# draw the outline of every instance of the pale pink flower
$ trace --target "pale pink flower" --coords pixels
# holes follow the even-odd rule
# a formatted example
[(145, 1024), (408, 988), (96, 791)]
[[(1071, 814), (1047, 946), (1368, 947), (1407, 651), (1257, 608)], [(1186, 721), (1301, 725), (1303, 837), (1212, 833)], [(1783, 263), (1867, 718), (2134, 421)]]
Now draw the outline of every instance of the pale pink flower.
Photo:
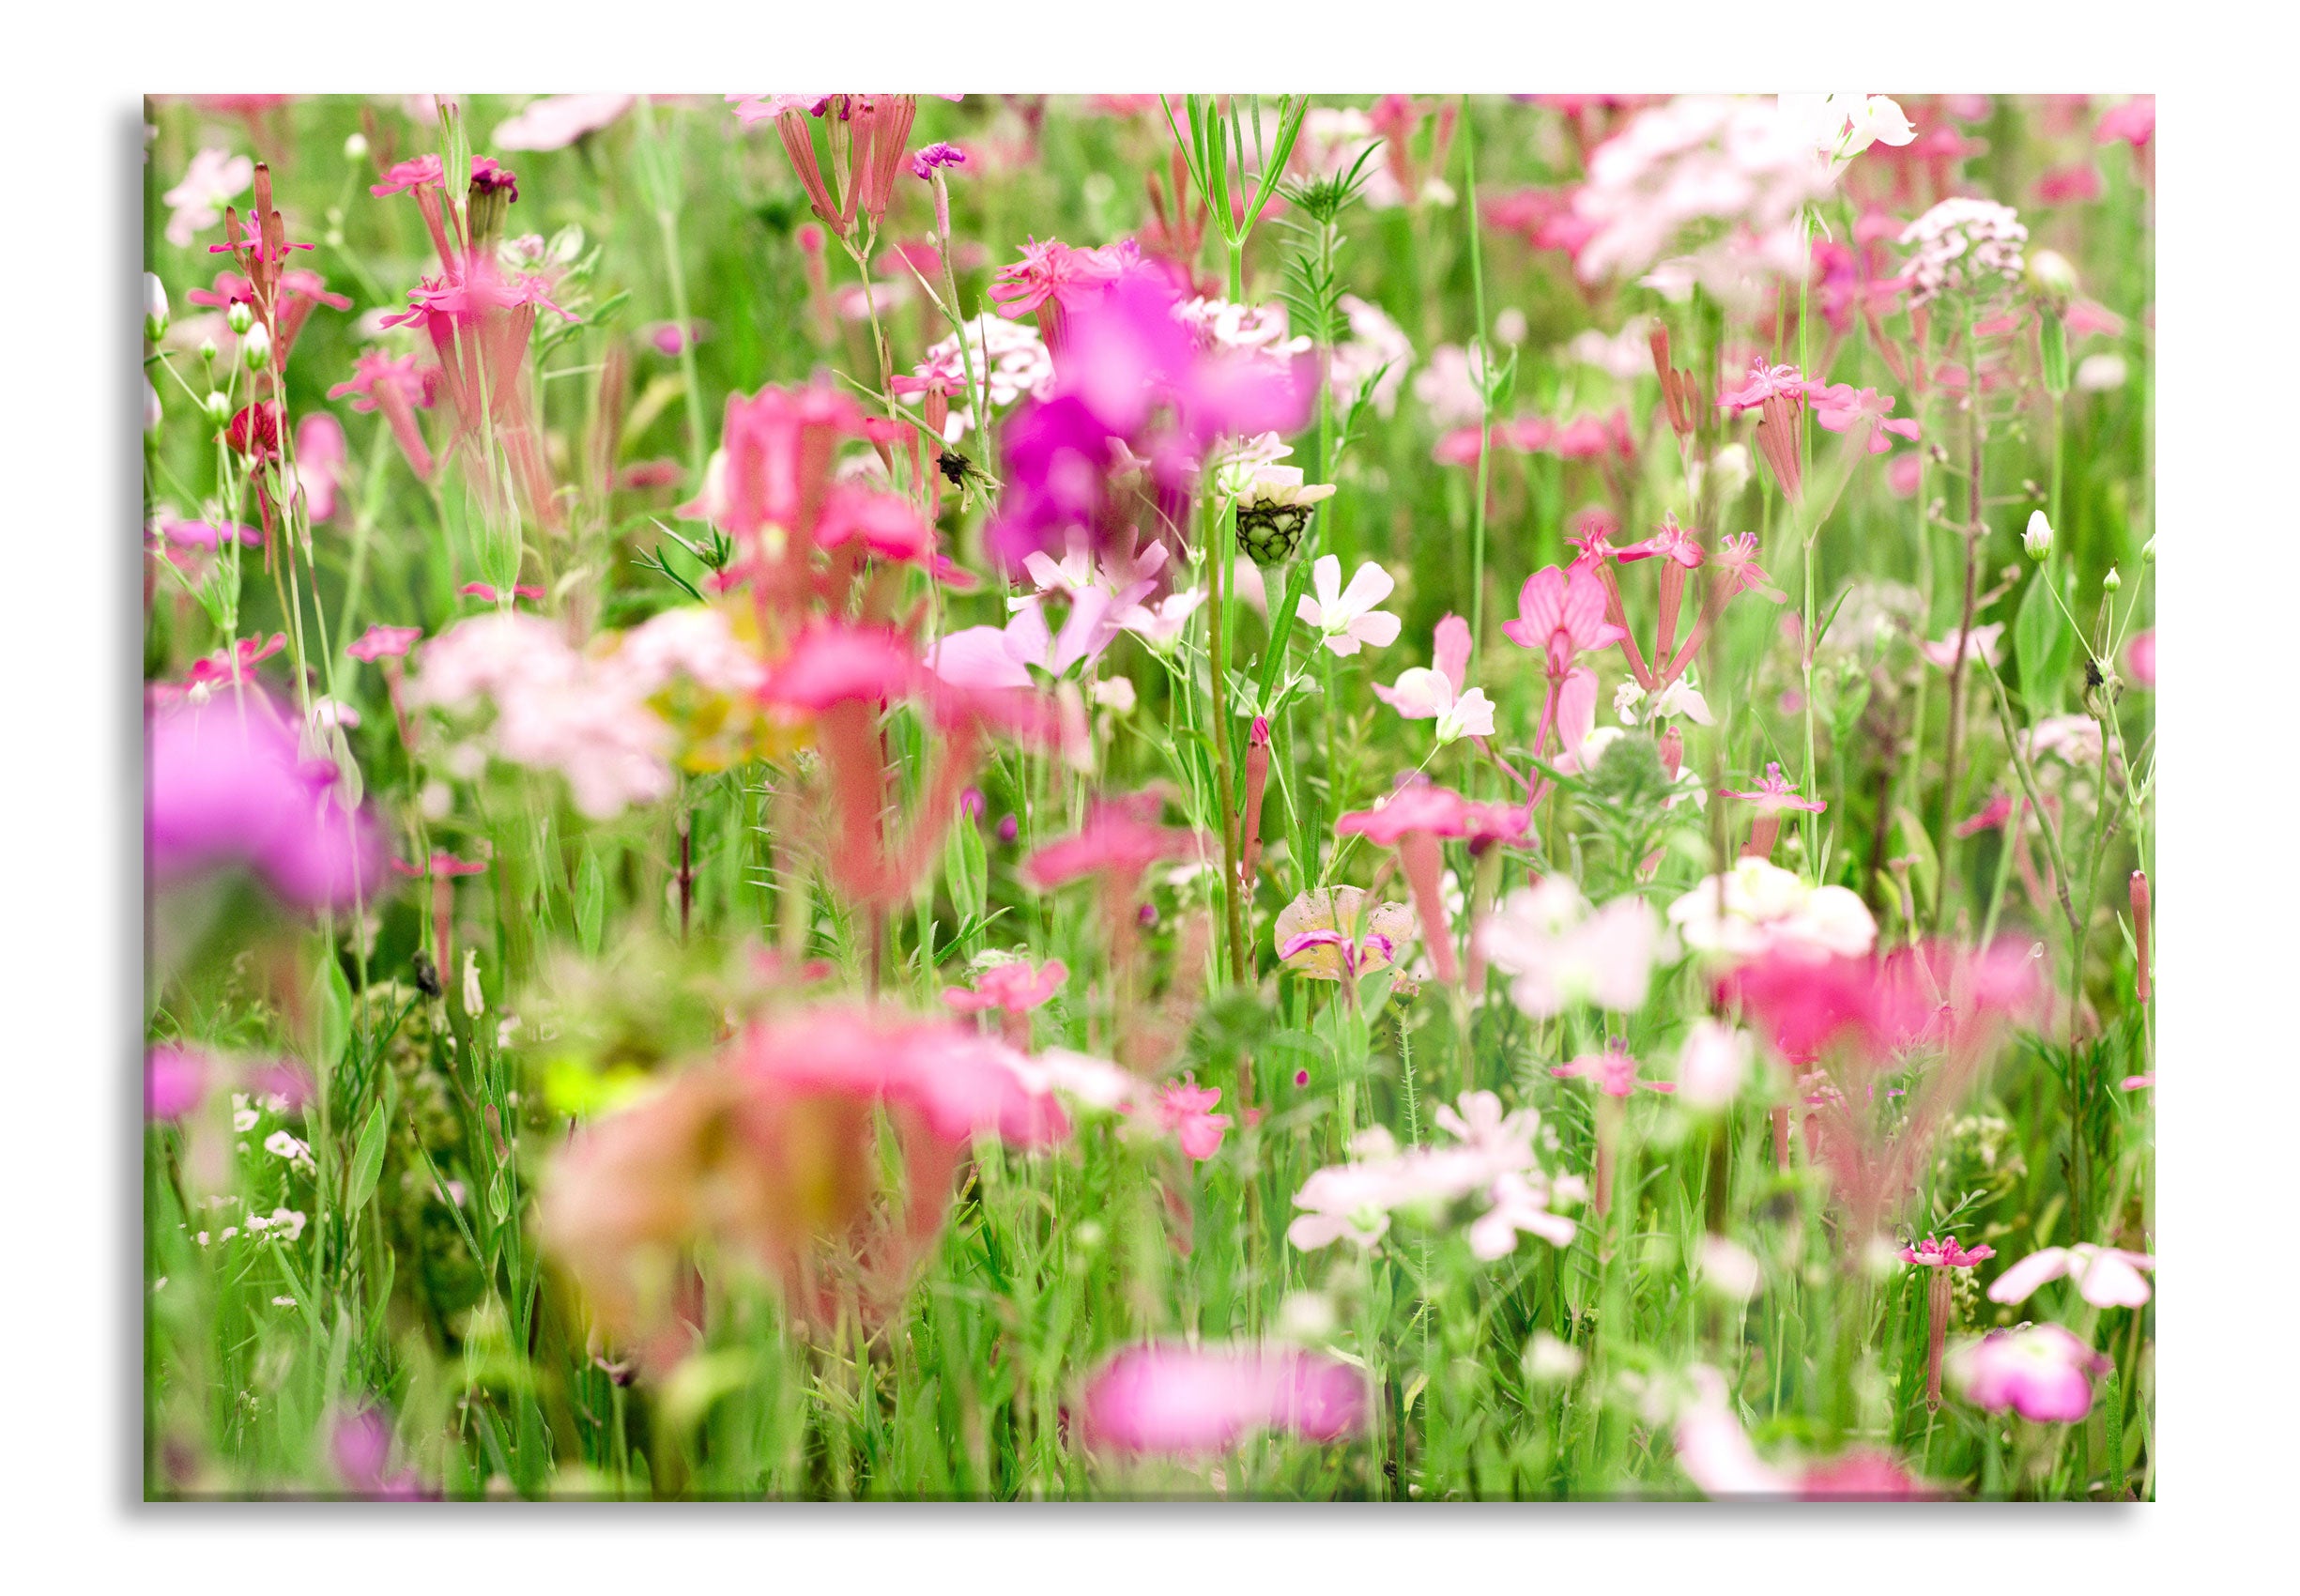
[[(2005, 628), (2002, 622), (1975, 626), (1963, 637), (1963, 659), (1968, 663), (1985, 657), (1991, 666), (2000, 664), (1999, 641)], [(1919, 651), (1928, 662), (1946, 670), (1956, 663), (1959, 652), (1957, 637), (1953, 634), (1941, 640), (1920, 642)]]
[(1859, 1449), (1798, 1468), (1779, 1468), (1763, 1462), (1742, 1428), (1722, 1375), (1704, 1364), (1692, 1369), (1696, 1396), (1679, 1411), (1673, 1436), (1679, 1465), (1703, 1494), (1712, 1498), (1792, 1497), (1802, 1499), (1906, 1500), (1934, 1495), (1890, 1453)]
[(597, 93), (545, 96), (533, 100), (494, 130), (493, 145), (506, 150), (544, 151), (561, 149), (612, 124), (630, 109), (636, 96), (625, 94)]
[(1363, 1425), (1365, 1402), (1363, 1375), (1337, 1360), (1305, 1351), (1150, 1345), (1120, 1352), (1093, 1375), (1082, 1395), (1082, 1428), (1087, 1444), (1098, 1450), (1197, 1456), (1226, 1451), (1255, 1434), (1271, 1429), (1324, 1444), (1354, 1434)]
[(145, 1077), (145, 1110), (147, 1120), (181, 1120), (199, 1107), (216, 1072), (215, 1062), (203, 1051), (179, 1045), (162, 1045), (147, 1050)]
[(1770, 761), (1765, 775), (1751, 790), (1719, 789), (1720, 796), (1748, 801), (1756, 805), (1760, 814), (1774, 815), (1786, 810), (1821, 812), (1827, 808), (1826, 801), (1802, 798), (1782, 774), (1779, 763)]
[(1395, 581), (1380, 564), (1367, 560), (1354, 575), (1346, 591), (1342, 587), (1340, 559), (1327, 554), (1312, 564), (1313, 595), (1303, 595), (1298, 604), (1297, 620), (1319, 630), (1324, 646), (1340, 657), (1355, 656), (1364, 645), (1382, 647), (1395, 641), (1403, 625), (1399, 618), (1376, 608), (1395, 589)]
[(222, 207), (252, 185), (255, 172), (250, 157), (205, 147), (195, 153), (183, 179), (161, 197), (173, 212), (164, 233), (169, 242), (182, 248), (192, 245), (197, 234), (222, 220)]
[(2037, 1251), (2004, 1271), (1991, 1285), (1987, 1295), (1993, 1302), (2020, 1303), (2051, 1280), (2072, 1275), (2077, 1279), (2078, 1295), (2093, 1306), (2139, 1308), (2150, 1299), (2151, 1288), (2139, 1271), (2154, 1269), (2154, 1258), (2149, 1254), (2081, 1243), (2069, 1247), (2049, 1247)]
[(349, 657), (368, 663), (389, 656), (404, 656), (422, 636), (421, 627), (402, 627), (376, 624), (370, 626), (360, 637), (346, 647), (345, 652)]
[(1843, 434), (1861, 422), (1870, 423), (1866, 448), (1871, 454), (1886, 453), (1891, 447), (1888, 433), (1913, 441), (1920, 437), (1920, 425), (1914, 419), (1889, 416), (1896, 402), (1894, 395), (1881, 395), (1873, 388), (1855, 390), (1844, 383), (1814, 391), (1811, 395), (1815, 417), (1825, 430)]
[(1754, 1044), (1748, 1034), (1716, 1020), (1704, 1017), (1695, 1021), (1688, 1032), (1679, 1054), (1676, 1075), (1679, 1099), (1691, 1106), (1704, 1109), (1722, 1108), (1733, 1100), (1749, 1076), (1754, 1058)]
[(2154, 628), (2135, 634), (2127, 645), (2125, 662), (2127, 674), (2136, 684), (2145, 690), (2154, 691), (2156, 680), (2156, 637)]
[(1373, 694), (1407, 719), (1435, 719), (1436, 739), (1440, 746), (1464, 736), (1491, 737), (1494, 733), (1494, 705), (1480, 688), (1464, 688), (1471, 643), (1467, 622), (1450, 613), (1438, 622), (1434, 638), (1434, 667), (1407, 668), (1392, 686), (1372, 685)]
[(1735, 959), (1751, 959), (1772, 951), (1808, 959), (1867, 954), (1876, 942), (1877, 928), (1872, 915), (1857, 895), (1837, 885), (1810, 886), (1798, 876), (1762, 859), (1743, 857), (1724, 876), (1710, 876), (1670, 904), (1666, 917), (1690, 948)]
[(2035, 1422), (2077, 1421), (2087, 1417), (2093, 1405), (2092, 1377), (2113, 1365), (2059, 1324), (2043, 1324), (1995, 1331), (1975, 1342), (1967, 1342), (1949, 1354), (1946, 1369), (1970, 1403), (1987, 1411), (2012, 1410)]

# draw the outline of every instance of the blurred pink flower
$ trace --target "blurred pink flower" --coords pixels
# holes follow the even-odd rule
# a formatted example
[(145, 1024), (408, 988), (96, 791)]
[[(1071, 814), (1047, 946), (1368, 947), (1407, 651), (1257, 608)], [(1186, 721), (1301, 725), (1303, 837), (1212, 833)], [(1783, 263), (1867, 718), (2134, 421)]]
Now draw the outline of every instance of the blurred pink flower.
[(164, 234), (169, 242), (182, 248), (192, 245), (196, 236), (222, 219), (222, 207), (250, 187), (254, 176), (254, 164), (249, 157), (204, 147), (195, 153), (182, 180), (161, 197), (172, 213)]
[(2154, 691), (2156, 683), (2156, 633), (2153, 628), (2136, 634), (2128, 643), (2125, 653), (2126, 669), (2133, 682), (2145, 690)]
[(1748, 801), (1756, 805), (1761, 814), (1776, 814), (1785, 810), (1821, 812), (1828, 807), (1826, 801), (1802, 798), (1782, 774), (1778, 761), (1769, 763), (1765, 775), (1752, 790), (1719, 789), (1719, 796)]
[(389, 1472), (392, 1437), (391, 1426), (382, 1413), (372, 1406), (338, 1414), (329, 1427), (329, 1458), (347, 1495), (376, 1500), (417, 1500), (428, 1496), (418, 1474), (411, 1468)]
[(195, 1110), (205, 1097), (215, 1072), (214, 1061), (203, 1051), (179, 1045), (161, 1045), (147, 1050), (145, 1073), (145, 1112), (147, 1119), (172, 1120), (184, 1118)]
[(345, 648), (347, 656), (369, 664), (387, 656), (404, 656), (422, 636), (421, 627), (402, 627), (376, 624), (370, 626), (362, 636)]
[(1679, 1465), (1703, 1494), (1712, 1498), (1790, 1497), (1810, 1500), (1908, 1500), (1935, 1495), (1889, 1453), (1861, 1448), (1798, 1468), (1777, 1468), (1763, 1462), (1741, 1427), (1722, 1375), (1703, 1364), (1692, 1370), (1697, 1395), (1680, 1411), (1673, 1435)]
[(1628, 1052), (1626, 1043), (1618, 1037), (1609, 1040), (1604, 1053), (1581, 1055), (1567, 1064), (1550, 1068), (1550, 1075), (1563, 1079), (1582, 1078), (1592, 1082), (1598, 1091), (1616, 1098), (1627, 1098), (1637, 1086), (1659, 1094), (1672, 1094), (1678, 1089), (1674, 1083), (1639, 1081), (1639, 1062)]
[(337, 490), (347, 456), (345, 437), (341, 424), (331, 413), (317, 411), (306, 416), (296, 428), (296, 461), (290, 472), (291, 486), (300, 486), (305, 494), (308, 515), (314, 523), (331, 519), (337, 506)]
[(1277, 1430), (1320, 1444), (1356, 1434), (1364, 1424), (1364, 1377), (1344, 1363), (1300, 1350), (1221, 1349), (1166, 1344), (1132, 1348), (1115, 1355), (1089, 1380), (1083, 1394), (1082, 1428), (1087, 1444), (1098, 1450), (1196, 1456), (1225, 1451), (1263, 1430)]
[(1025, 959), (989, 967), (977, 975), (974, 988), (945, 987), (941, 994), (944, 1004), (959, 1013), (978, 1013), (995, 1009), (1019, 1016), (1043, 1005), (1064, 985), (1069, 972), (1058, 958), (1035, 968)]
[(281, 898), (299, 908), (347, 906), (358, 898), (373, 899), (382, 888), (382, 850), (378, 828), (365, 809), (347, 813), (332, 790), (339, 772), (331, 762), (301, 760), (297, 735), (267, 693), (251, 685), (163, 710), (147, 720), (145, 809), (146, 862), (153, 883), (163, 885), (209, 869), (240, 864), (253, 869)]
[(1023, 880), (1042, 891), (1091, 875), (1110, 877), (1129, 888), (1153, 863), (1198, 852), (1195, 833), (1156, 823), (1161, 801), (1155, 791), (1096, 801), (1080, 831), (1037, 849), (1021, 866)]
[(1230, 1116), (1211, 1112), (1221, 1096), (1219, 1088), (1199, 1088), (1192, 1078), (1186, 1076), (1182, 1082), (1170, 1082), (1161, 1088), (1154, 1104), (1159, 1126), (1174, 1134), (1184, 1153), (1194, 1160), (1202, 1161), (1218, 1154), (1226, 1129), (1232, 1123)]
[(1603, 585), (1587, 572), (1577, 568), (1570, 574), (1553, 565), (1529, 575), (1520, 591), (1518, 619), (1504, 623), (1502, 631), (1518, 645), (1543, 654), (1547, 674), (1553, 685), (1563, 681), (1579, 653), (1614, 643), (1625, 636), (1625, 629), (1605, 620), (1607, 602)]
[(432, 391), (438, 368), (420, 372), (412, 353), (394, 357), (380, 349), (368, 348), (356, 357), (352, 377), (328, 390), (330, 400), (352, 396), (352, 408), (361, 413), (381, 410), (406, 460), (419, 480), (428, 482), (435, 468), (433, 459), (413, 411), (432, 405)]
[(1407, 720), (1434, 719), (1436, 740), (1441, 745), (1464, 736), (1491, 737), (1495, 730), (1493, 704), (1481, 688), (1464, 688), (1471, 643), (1468, 625), (1460, 616), (1449, 614), (1440, 620), (1434, 634), (1433, 667), (1407, 668), (1391, 686), (1372, 683), (1372, 692)]
[(2104, 113), (2094, 130), (2094, 144), (2101, 145), (2121, 141), (2128, 143), (2137, 149), (2152, 141), (2155, 125), (2155, 100), (2154, 95), (2139, 95)]
[(2113, 1364), (2059, 1324), (2043, 1324), (1994, 1331), (1976, 1342), (1968, 1342), (1948, 1354), (1947, 1371), (1970, 1403), (1990, 1412), (2009, 1409), (2034, 1422), (2072, 1422), (2086, 1418), (2093, 1404), (2092, 1377)]
[(593, 93), (546, 96), (531, 100), (515, 115), (496, 128), (492, 142), (497, 148), (519, 151), (544, 151), (560, 149), (612, 124), (630, 110), (636, 97), (630, 94)]
[(1524, 1013), (1540, 1018), (1552, 1018), (1583, 1002), (1618, 1013), (1633, 1013), (1645, 1005), (1661, 929), (1651, 908), (1640, 897), (1623, 896), (1594, 913), (1571, 879), (1558, 873), (1535, 887), (1512, 889), (1499, 910), (1479, 923), (1475, 934), (1479, 950), (1493, 967), (1512, 977), (1510, 998)]
[(1844, 434), (1861, 422), (1869, 423), (1866, 447), (1869, 453), (1884, 453), (1891, 448), (1889, 434), (1914, 441), (1920, 437), (1920, 423), (1912, 419), (1889, 417), (1896, 402), (1894, 395), (1881, 395), (1873, 387), (1855, 390), (1846, 383), (1815, 391), (1812, 396), (1815, 418), (1825, 430)]
[(2001, 1303), (2020, 1303), (2051, 1280), (2072, 1275), (2077, 1279), (2078, 1295), (2093, 1306), (2139, 1308), (2150, 1299), (2151, 1288), (2139, 1271), (2154, 1269), (2154, 1258), (2149, 1254), (2083, 1243), (2068, 1247), (2049, 1247), (2037, 1251), (2004, 1271), (1988, 1289), (1990, 1300)]
[[(2002, 622), (1972, 627), (1964, 637), (1962, 652), (1966, 663), (1985, 657), (1992, 667), (1999, 663), (1999, 641), (2005, 628)], [(1954, 635), (1940, 640), (1919, 642), (1920, 653), (1932, 665), (1944, 669), (1950, 668), (1956, 661), (1959, 651), (1957, 637)]]

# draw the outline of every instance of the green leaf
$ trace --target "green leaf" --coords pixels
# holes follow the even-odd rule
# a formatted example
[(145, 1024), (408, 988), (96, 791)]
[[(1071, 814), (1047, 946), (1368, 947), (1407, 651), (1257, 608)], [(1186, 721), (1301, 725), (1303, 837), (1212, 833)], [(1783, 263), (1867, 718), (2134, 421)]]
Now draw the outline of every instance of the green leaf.
[(586, 957), (597, 958), (602, 946), (606, 886), (603, 870), (594, 851), (587, 845), (577, 871), (575, 894), (575, 911), (579, 943)]
[(2032, 575), (2014, 621), (2014, 648), (2022, 697), (2032, 714), (2048, 714), (2058, 709), (2077, 640), (2047, 584), (2054, 579), (2054, 569), (2049, 561)]
[(355, 1214), (363, 1209), (373, 1194), (380, 1174), (387, 1140), (388, 1121), (386, 1105), (378, 1100), (371, 1110), (358, 1140), (348, 1176), (345, 1205)]
[(339, 959), (330, 956), (314, 981), (315, 1025), (314, 1067), (324, 1082), (344, 1059), (351, 1033), (352, 997)]

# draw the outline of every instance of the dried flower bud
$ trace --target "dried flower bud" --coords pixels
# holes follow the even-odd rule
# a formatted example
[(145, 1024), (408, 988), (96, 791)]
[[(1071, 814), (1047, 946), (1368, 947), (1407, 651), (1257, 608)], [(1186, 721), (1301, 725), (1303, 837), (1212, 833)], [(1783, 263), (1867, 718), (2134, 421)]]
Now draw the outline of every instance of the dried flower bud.
[(2041, 561), (2049, 557), (2053, 545), (2053, 530), (2043, 510), (2032, 511), (2022, 537), (2024, 548), (2032, 560)]

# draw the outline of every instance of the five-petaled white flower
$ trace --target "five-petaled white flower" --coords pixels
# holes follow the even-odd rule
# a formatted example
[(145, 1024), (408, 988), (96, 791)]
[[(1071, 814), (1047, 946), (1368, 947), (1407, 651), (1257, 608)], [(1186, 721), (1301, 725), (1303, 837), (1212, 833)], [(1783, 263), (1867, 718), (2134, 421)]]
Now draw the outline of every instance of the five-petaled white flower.
[(1464, 688), (1471, 641), (1467, 624), (1459, 616), (1448, 615), (1436, 625), (1433, 667), (1406, 668), (1392, 686), (1373, 685), (1373, 693), (1407, 719), (1434, 718), (1437, 743), (1442, 746), (1464, 736), (1489, 737), (1494, 734), (1494, 705), (1480, 688)]
[(1325, 646), (1341, 657), (1355, 655), (1363, 645), (1385, 646), (1396, 639), (1403, 625), (1399, 618), (1375, 608), (1394, 591), (1395, 581), (1379, 564), (1370, 561), (1361, 564), (1345, 591), (1342, 588), (1339, 558), (1329, 555), (1319, 558), (1312, 568), (1314, 596), (1306, 595), (1299, 601), (1297, 619), (1319, 629)]

